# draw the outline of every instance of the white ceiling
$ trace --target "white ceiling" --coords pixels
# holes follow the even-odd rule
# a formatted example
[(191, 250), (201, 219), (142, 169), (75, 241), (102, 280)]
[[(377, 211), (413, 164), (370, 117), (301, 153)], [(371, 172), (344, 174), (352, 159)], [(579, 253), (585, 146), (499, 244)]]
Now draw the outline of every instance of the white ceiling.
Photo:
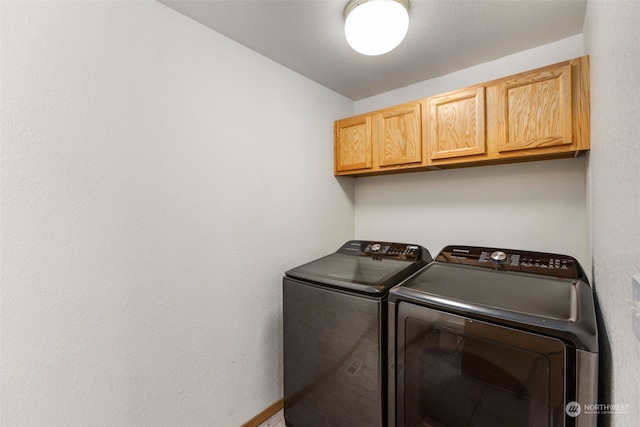
[(363, 56), (352, 50), (345, 40), (343, 30), (343, 10), (349, 0), (159, 0), (160, 2), (253, 50), (327, 87), (352, 99), (357, 100), (439, 76), (581, 33), (586, 9), (586, 0), (410, 0), (410, 28), (403, 43), (392, 52), (376, 57)]

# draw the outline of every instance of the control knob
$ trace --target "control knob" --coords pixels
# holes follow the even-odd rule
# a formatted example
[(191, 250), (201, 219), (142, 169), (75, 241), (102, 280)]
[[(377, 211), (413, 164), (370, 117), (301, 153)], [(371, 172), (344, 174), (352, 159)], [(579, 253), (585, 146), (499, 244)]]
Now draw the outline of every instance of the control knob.
[(505, 252), (501, 251), (496, 251), (492, 253), (491, 253), (490, 257), (493, 262), (497, 264), (503, 264), (505, 263), (507, 259), (507, 255)]
[(381, 247), (381, 245), (377, 243), (371, 246), (371, 251), (375, 253), (378, 253), (380, 251)]

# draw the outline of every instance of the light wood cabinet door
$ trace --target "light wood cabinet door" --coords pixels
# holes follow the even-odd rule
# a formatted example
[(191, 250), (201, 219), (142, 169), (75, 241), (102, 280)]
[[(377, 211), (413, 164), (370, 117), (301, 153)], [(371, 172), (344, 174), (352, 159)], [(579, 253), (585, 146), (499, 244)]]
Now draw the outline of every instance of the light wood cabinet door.
[(416, 102), (386, 109), (375, 115), (375, 133), (374, 144), (378, 149), (378, 167), (384, 167), (418, 163), (422, 162), (422, 149), (423, 145), (422, 130), (422, 102)]
[(372, 144), (371, 117), (363, 115), (340, 120), (335, 122), (334, 136), (335, 142), (335, 173), (361, 170), (372, 169)]
[(430, 97), (427, 101), (429, 108), (427, 123), (429, 133), (428, 144), (431, 160), (439, 160), (486, 154), (485, 113), (485, 87), (471, 89), (465, 89), (434, 97)]
[(499, 149), (501, 153), (524, 150), (554, 147), (573, 144), (572, 79), (572, 72), (570, 63), (559, 66), (547, 68), (534, 72), (520, 74), (511, 79), (503, 81), (499, 84), (498, 95), (498, 119), (500, 123), (499, 136)]

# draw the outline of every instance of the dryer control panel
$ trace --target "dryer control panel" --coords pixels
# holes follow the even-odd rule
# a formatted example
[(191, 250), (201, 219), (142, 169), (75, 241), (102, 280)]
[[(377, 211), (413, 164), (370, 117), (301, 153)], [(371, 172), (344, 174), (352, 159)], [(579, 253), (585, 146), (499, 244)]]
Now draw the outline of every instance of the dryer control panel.
[(352, 240), (346, 243), (336, 252), (354, 256), (363, 256), (377, 258), (391, 258), (403, 260), (422, 260), (431, 261), (427, 251), (419, 245), (413, 244), (369, 241)]
[(454, 263), (500, 270), (522, 272), (567, 278), (579, 279), (585, 276), (578, 262), (572, 257), (564, 255), (529, 251), (494, 248), (467, 246), (446, 246), (435, 259), (440, 262)]

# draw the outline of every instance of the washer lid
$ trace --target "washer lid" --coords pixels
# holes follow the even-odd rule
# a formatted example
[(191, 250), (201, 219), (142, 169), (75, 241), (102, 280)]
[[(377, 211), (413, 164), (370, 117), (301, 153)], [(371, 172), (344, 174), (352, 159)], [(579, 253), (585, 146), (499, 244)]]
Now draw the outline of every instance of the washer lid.
[(488, 310), (505, 313), (507, 317), (509, 313), (526, 315), (567, 322), (574, 322), (578, 320), (579, 311), (577, 293), (577, 281), (569, 279), (555, 279), (543, 276), (515, 274), (508, 272), (466, 267), (435, 262), (427, 269), (403, 285), (425, 299), (437, 301), (449, 305), (454, 305), (471, 310)]
[(579, 348), (597, 351), (597, 336), (595, 318), (595, 309), (591, 287), (585, 280), (572, 279), (470, 266), (436, 261), (390, 292), (390, 301), (395, 302), (405, 301), (490, 321), (503, 323), (530, 330), (543, 331), (549, 335), (565, 338)]
[(418, 245), (382, 242), (362, 241), (348, 241), (337, 252), (292, 269), (286, 272), (286, 276), (333, 287), (371, 295), (381, 295), (428, 263), (431, 259), (430, 255), (426, 249)]

